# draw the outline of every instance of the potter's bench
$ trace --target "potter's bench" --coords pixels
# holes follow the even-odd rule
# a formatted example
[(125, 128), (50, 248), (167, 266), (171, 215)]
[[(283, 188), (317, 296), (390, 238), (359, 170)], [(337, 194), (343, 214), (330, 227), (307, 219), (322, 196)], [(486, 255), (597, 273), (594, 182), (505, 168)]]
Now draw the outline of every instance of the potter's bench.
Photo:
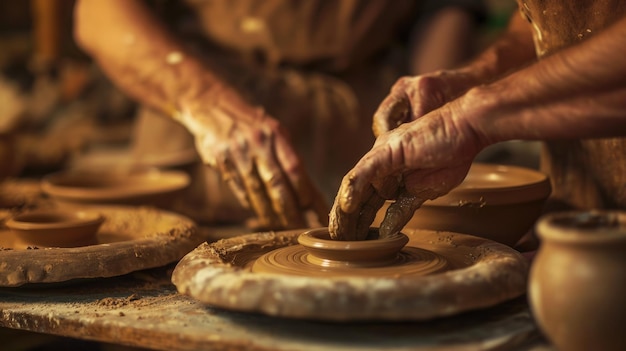
[(169, 280), (174, 264), (163, 267), (141, 271), (118, 277), (80, 281), (32, 287), (0, 288), (0, 326), (82, 339), (165, 350), (227, 349), (232, 350), (423, 350), (550, 350), (534, 324), (524, 297), (487, 309), (427, 322), (368, 323), (332, 323), (274, 318), (260, 315), (232, 312), (211, 308), (178, 293)]

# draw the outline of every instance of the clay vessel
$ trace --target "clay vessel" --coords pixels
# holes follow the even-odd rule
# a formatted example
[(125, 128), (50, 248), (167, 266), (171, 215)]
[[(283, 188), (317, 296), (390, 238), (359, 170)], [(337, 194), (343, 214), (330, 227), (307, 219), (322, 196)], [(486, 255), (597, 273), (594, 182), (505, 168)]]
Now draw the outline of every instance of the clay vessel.
[[(522, 167), (474, 163), (463, 182), (444, 196), (424, 203), (416, 212), (404, 228), (457, 232), (486, 238), (513, 247), (519, 239), (532, 228), (542, 212), (545, 201), (551, 192), (551, 188), (548, 176), (535, 170)], [(379, 226), (390, 203), (387, 203), (377, 214), (373, 226)]]
[(311, 255), (310, 259), (312, 263), (321, 266), (354, 266), (361, 267), (382, 266), (393, 263), (396, 259), (398, 252), (408, 243), (409, 239), (405, 234), (400, 233), (384, 238), (378, 238), (378, 228), (370, 228), (368, 236), (366, 240), (354, 241), (344, 241), (332, 240), (329, 233), (328, 228), (323, 228), (313, 229), (303, 233), (298, 237), (298, 241)]
[(544, 216), (537, 225), (537, 230), (542, 242), (539, 250), (531, 269), (529, 287), (529, 297), (532, 310), (540, 327), (559, 350), (626, 350), (626, 337), (624, 329), (626, 325), (626, 212), (564, 212)]
[(100, 169), (88, 170), (70, 170), (46, 175), (42, 180), (41, 186), (43, 191), (58, 202), (74, 204), (118, 204), (141, 205), (152, 205), (164, 208), (168, 208), (171, 204), (189, 184), (190, 180), (189, 176), (181, 171), (137, 168), (125, 171), (105, 170)]
[(99, 228), (104, 221), (103, 216), (96, 212), (85, 211), (57, 210), (35, 210), (18, 214), (8, 220), (5, 224), (15, 235), (16, 247), (74, 247), (90, 245), (96, 243), (96, 234)]

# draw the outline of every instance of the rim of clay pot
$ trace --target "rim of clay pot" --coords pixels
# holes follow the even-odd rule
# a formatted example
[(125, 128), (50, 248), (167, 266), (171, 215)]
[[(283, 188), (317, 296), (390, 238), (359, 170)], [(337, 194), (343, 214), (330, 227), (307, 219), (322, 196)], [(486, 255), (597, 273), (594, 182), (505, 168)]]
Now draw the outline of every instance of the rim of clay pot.
[(50, 174), (43, 177), (41, 185), (43, 192), (55, 197), (85, 201), (108, 201), (131, 198), (141, 196), (157, 195), (180, 190), (188, 186), (191, 178), (183, 171), (171, 170), (161, 170), (154, 168), (142, 168), (125, 171), (87, 170), (70, 170)]
[(423, 206), (459, 206), (476, 205), (480, 206), (491, 205), (498, 205), (520, 203), (546, 199), (552, 190), (549, 179), (545, 173), (529, 168), (515, 166), (477, 163), (473, 163), (466, 177), (462, 183), (447, 194), (436, 199), (424, 202)]
[(400, 250), (408, 243), (409, 239), (405, 234), (399, 233), (383, 238), (379, 238), (378, 233), (378, 228), (370, 228), (369, 233), (366, 240), (354, 241), (344, 241), (331, 239), (328, 228), (324, 227), (310, 230), (303, 233), (298, 236), (298, 243), (304, 247), (314, 258), (312, 263), (324, 266), (340, 262), (347, 264), (353, 263), (358, 264), (365, 262), (369, 265), (375, 265), (389, 263), (389, 261), (393, 261)]
[(9, 219), (5, 224), (8, 228), (18, 230), (26, 231), (31, 230), (35, 231), (39, 230), (73, 228), (88, 226), (104, 222), (104, 218), (100, 213), (89, 211), (38, 210), (18, 214)]
[(100, 213), (91, 211), (74, 211), (55, 209), (50, 210), (37, 210), (25, 212), (16, 215), (9, 219), (5, 224), (23, 244), (38, 246), (81, 246), (90, 244), (91, 239), (95, 237), (98, 230), (105, 219)]
[(540, 218), (537, 223), (536, 228), (538, 235), (543, 239), (547, 241), (566, 243), (595, 244), (605, 244), (609, 242), (622, 241), (626, 240), (626, 211), (614, 210), (594, 210), (592, 211), (570, 211), (547, 214)]

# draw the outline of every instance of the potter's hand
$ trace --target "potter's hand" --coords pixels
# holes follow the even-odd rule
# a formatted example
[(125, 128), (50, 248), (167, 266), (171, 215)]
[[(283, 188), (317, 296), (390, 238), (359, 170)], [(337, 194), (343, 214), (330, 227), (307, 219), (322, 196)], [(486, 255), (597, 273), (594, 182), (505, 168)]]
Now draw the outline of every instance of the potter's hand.
[(438, 71), (436, 72), (413, 77), (403, 77), (396, 82), (387, 97), (383, 100), (373, 118), (373, 129), (374, 135), (378, 136), (399, 126), (404, 123), (410, 122), (442, 106), (465, 92), (476, 83), (470, 75), (460, 71)]
[[(195, 135), (196, 146), (203, 161), (218, 170), (241, 204), (255, 212), (260, 226), (266, 229), (282, 229), (326, 225), (328, 208), (321, 195), (305, 172), (301, 161), (290, 143), (286, 132), (277, 120), (270, 117), (260, 108), (252, 108), (232, 91), (224, 91), (207, 101), (203, 101), (195, 114), (181, 113), (180, 121)], [(310, 217), (305, 215), (311, 211), (318, 216), (317, 223), (306, 223)]]
[(346, 240), (364, 240), (377, 211), (386, 200), (393, 199), (397, 200), (389, 208), (380, 227), (380, 236), (385, 237), (400, 231), (410, 219), (417, 208), (425, 201), (445, 194), (460, 183), (466, 175), (474, 157), (484, 146), (477, 134), (468, 123), (454, 114), (454, 102), (411, 122), (403, 124), (395, 129), (380, 135), (371, 150), (363, 156), (355, 166), (343, 179), (330, 214), (329, 230), (333, 239)]

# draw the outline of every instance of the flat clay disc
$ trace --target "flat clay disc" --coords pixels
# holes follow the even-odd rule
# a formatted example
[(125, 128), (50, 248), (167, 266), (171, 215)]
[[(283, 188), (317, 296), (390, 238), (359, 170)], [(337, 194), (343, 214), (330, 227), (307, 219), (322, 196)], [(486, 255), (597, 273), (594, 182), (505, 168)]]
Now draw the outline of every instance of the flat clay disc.
[[(97, 243), (90, 245), (70, 248), (52, 247), (34, 247), (24, 248), (17, 246), (12, 233), (0, 219), (0, 287), (32, 286), (41, 283), (57, 283), (79, 279), (109, 277), (126, 274), (134, 271), (166, 265), (179, 259), (203, 241), (194, 222), (184, 216), (150, 207), (112, 206), (95, 206), (88, 206), (89, 211), (98, 212), (106, 218), (96, 234)], [(59, 205), (44, 202), (37, 206), (50, 208)]]
[(507, 246), (485, 239), (463, 234), (422, 230), (404, 230), (410, 240), (400, 254), (409, 256), (406, 260), (400, 259), (396, 266), (360, 268), (356, 269), (341, 267), (333, 270), (321, 269), (308, 273), (299, 271), (298, 264), (286, 263), (269, 263), (279, 270), (269, 271), (253, 268), (259, 258), (272, 260), (271, 256), (263, 256), (275, 251), (281, 255), (300, 256), (289, 260), (302, 261), (306, 255), (296, 240), (303, 230), (278, 232), (257, 233), (221, 240), (211, 244), (204, 243), (188, 254), (179, 262), (173, 273), (172, 280), (179, 292), (213, 306), (234, 310), (262, 313), (275, 316), (336, 321), (359, 320), (422, 320), (451, 315), (474, 309), (488, 307), (519, 296), (525, 292), (529, 264), (518, 252)]

